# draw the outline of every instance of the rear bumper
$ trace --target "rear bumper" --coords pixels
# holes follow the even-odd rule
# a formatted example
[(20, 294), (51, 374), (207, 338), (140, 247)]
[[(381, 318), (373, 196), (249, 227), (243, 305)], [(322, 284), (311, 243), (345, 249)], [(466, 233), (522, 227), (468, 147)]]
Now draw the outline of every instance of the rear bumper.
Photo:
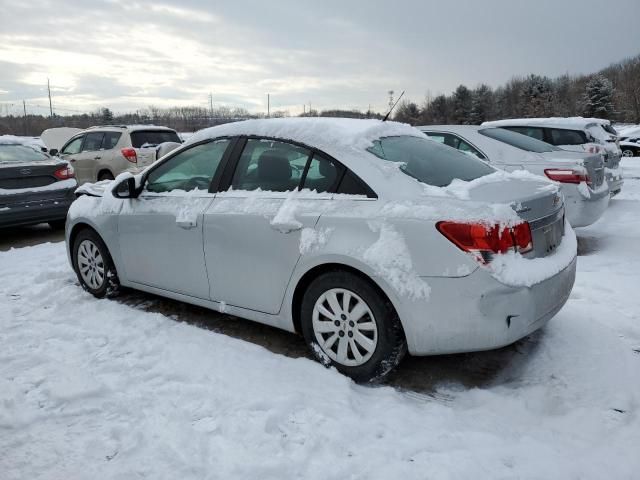
[(607, 168), (606, 176), (606, 180), (609, 187), (610, 193), (612, 197), (618, 194), (621, 190), (624, 183), (624, 179), (623, 178), (621, 169), (618, 168), (612, 171)]
[(75, 198), (74, 193), (75, 188), (62, 191), (55, 191), (55, 195), (14, 203), (0, 204), (0, 228), (34, 224), (65, 219), (69, 208)]
[(572, 227), (584, 227), (590, 225), (598, 220), (604, 213), (608, 206), (610, 197), (608, 189), (603, 189), (597, 193), (591, 191), (589, 197), (585, 197), (578, 189), (577, 185), (565, 184), (561, 188), (565, 198), (566, 217)]
[(494, 349), (513, 343), (545, 325), (564, 305), (568, 299), (575, 280), (576, 262), (576, 257), (566, 268), (555, 275), (530, 287), (512, 287), (498, 282), (485, 269), (478, 269), (468, 276), (459, 278), (425, 278), (432, 290), (429, 300), (412, 303), (401, 317), (410, 353), (414, 355), (425, 355), (455, 353)]

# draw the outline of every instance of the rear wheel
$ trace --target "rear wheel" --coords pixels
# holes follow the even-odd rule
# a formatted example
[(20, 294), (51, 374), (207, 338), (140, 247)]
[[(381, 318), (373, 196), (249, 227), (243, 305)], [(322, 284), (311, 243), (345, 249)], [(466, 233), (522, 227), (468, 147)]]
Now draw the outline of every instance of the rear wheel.
[(406, 342), (399, 319), (392, 305), (377, 288), (368, 281), (352, 273), (344, 271), (327, 272), (315, 279), (309, 286), (303, 298), (301, 310), (301, 325), (303, 334), (315, 357), (322, 363), (328, 366), (334, 366), (341, 372), (359, 382), (369, 382), (382, 379), (400, 362), (406, 352)]
[(72, 255), (74, 268), (81, 286), (90, 293), (99, 298), (115, 296), (118, 292), (120, 286), (116, 270), (107, 248), (99, 236), (92, 230), (87, 229), (80, 232), (74, 240)]

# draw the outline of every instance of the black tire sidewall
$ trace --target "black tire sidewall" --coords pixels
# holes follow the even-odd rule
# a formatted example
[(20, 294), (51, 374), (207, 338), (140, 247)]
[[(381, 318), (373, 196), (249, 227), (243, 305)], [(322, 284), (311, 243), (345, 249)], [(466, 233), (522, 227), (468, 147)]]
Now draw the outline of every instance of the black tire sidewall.
[[(72, 249), (72, 262), (74, 270), (81, 285), (84, 289), (96, 297), (101, 298), (114, 295), (119, 286), (117, 274), (113, 261), (106, 246), (97, 233), (89, 229), (84, 229), (75, 238)], [(84, 280), (81, 275), (78, 264), (77, 255), (79, 246), (83, 240), (89, 240), (95, 244), (102, 256), (105, 269), (105, 279), (100, 288), (96, 289), (91, 288)]]
[[(406, 343), (400, 321), (393, 307), (386, 297), (374, 286), (368, 281), (355, 274), (345, 271), (336, 271), (323, 274), (311, 282), (304, 295), (301, 307), (301, 330), (306, 341), (316, 358), (323, 364), (333, 366), (342, 373), (352, 378), (357, 382), (368, 382), (381, 379), (398, 364), (406, 352)], [(343, 288), (356, 294), (365, 301), (372, 313), (378, 329), (378, 337), (376, 349), (370, 359), (361, 366), (346, 366), (332, 360), (322, 351), (315, 337), (312, 324), (313, 309), (317, 300), (323, 293), (333, 288)]]

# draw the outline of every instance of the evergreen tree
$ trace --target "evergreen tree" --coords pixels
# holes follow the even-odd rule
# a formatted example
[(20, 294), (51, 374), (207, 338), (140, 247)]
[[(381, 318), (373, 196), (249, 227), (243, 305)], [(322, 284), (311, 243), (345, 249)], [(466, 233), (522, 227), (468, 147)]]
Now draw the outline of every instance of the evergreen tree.
[(412, 102), (406, 101), (402, 101), (397, 107), (396, 113), (393, 120), (400, 122), (405, 123), (412, 125), (419, 125), (421, 122), (421, 113), (418, 105)]
[(109, 108), (102, 108), (100, 111), (101, 122), (104, 124), (110, 124), (113, 122), (114, 116), (112, 112)]
[(492, 89), (488, 85), (482, 84), (472, 92), (471, 108), (469, 116), (470, 124), (478, 125), (485, 121), (493, 117), (493, 105), (494, 101)]
[(471, 120), (470, 117), (472, 105), (472, 97), (471, 92), (465, 85), (459, 85), (453, 95), (453, 120), (455, 124), (470, 124)]
[(585, 92), (583, 99), (584, 107), (584, 116), (591, 117), (602, 118), (607, 119), (611, 117), (614, 112), (613, 100), (614, 90), (612, 82), (600, 74), (596, 74), (590, 79), (586, 85)]
[(532, 74), (525, 80), (520, 94), (524, 115), (527, 117), (548, 117), (553, 116), (556, 112), (555, 103), (556, 97), (551, 80), (547, 77)]

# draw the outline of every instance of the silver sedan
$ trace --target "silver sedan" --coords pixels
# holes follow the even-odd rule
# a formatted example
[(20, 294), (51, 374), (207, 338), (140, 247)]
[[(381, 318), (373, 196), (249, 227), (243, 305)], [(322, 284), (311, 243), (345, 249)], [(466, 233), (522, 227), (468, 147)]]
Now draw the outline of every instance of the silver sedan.
[(406, 125), (374, 120), (318, 119), (275, 119), (233, 123), (204, 130), (138, 175), (122, 174), (114, 182), (83, 186), (67, 217), (66, 238), (70, 262), (83, 288), (97, 297), (112, 296), (124, 285), (303, 334), (316, 358), (361, 382), (382, 378), (399, 363), (405, 353), (425, 355), (488, 349), (510, 344), (544, 325), (566, 302), (574, 281), (576, 249), (574, 233), (564, 221), (564, 205), (555, 185), (537, 177), (513, 176), (426, 138), (421, 132)]

